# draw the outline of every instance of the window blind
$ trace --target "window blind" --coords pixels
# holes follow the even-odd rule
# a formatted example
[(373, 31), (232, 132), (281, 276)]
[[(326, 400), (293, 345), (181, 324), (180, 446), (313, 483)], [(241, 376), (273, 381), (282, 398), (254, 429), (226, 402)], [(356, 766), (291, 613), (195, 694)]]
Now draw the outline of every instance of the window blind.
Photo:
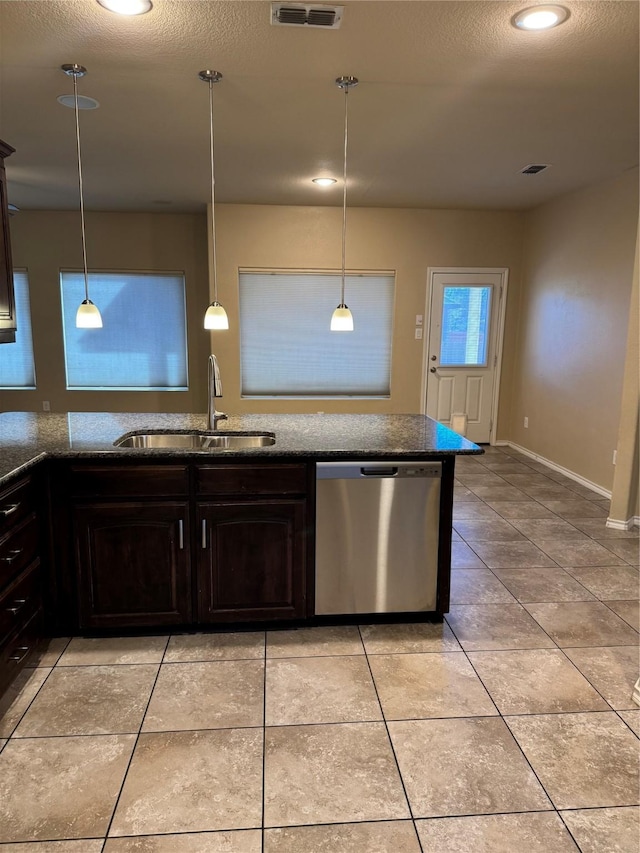
[(246, 397), (389, 397), (394, 291), (394, 274), (374, 274), (350, 275), (346, 277), (345, 300), (354, 315), (354, 332), (331, 332), (329, 327), (332, 314), (340, 299), (341, 276), (337, 274), (240, 271), (240, 314), (242, 395)]
[(32, 389), (36, 388), (30, 309), (28, 276), (25, 270), (14, 270), (14, 291), (17, 327), (16, 338), (15, 342), (0, 345), (0, 388), (7, 389)]

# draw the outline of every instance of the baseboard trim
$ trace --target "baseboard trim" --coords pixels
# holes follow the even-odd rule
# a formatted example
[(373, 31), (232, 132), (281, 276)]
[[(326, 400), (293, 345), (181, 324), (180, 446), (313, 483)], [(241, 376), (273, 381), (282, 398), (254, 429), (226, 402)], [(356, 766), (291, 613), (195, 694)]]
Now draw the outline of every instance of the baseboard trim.
[(605, 497), (611, 499), (611, 491), (604, 488), (562, 466), (511, 441), (502, 441), (496, 443), (508, 446), (518, 451), (526, 456), (544, 464), (548, 467), (555, 471)]
[(640, 516), (635, 516), (626, 520), (622, 520), (610, 518), (607, 519), (606, 526), (610, 528), (625, 531), (629, 531), (635, 526), (640, 526)]

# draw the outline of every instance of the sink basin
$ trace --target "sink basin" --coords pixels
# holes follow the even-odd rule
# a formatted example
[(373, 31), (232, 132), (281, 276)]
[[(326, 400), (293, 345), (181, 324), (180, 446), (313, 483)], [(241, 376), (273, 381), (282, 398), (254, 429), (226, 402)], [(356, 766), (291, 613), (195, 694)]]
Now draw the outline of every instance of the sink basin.
[(203, 432), (191, 431), (193, 432), (139, 432), (126, 434), (115, 441), (114, 445), (121, 448), (140, 449), (183, 449), (202, 450), (259, 448), (275, 444), (275, 435), (268, 433), (255, 433), (251, 434), (227, 432), (214, 434)]

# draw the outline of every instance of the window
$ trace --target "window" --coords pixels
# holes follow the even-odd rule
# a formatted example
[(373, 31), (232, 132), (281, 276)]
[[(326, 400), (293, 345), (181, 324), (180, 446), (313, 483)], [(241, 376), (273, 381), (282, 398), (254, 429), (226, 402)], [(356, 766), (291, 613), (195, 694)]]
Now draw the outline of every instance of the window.
[(340, 299), (340, 275), (302, 272), (244, 272), (240, 272), (240, 314), (242, 395), (246, 397), (388, 397), (390, 393), (390, 374), (394, 288), (394, 274), (348, 275), (346, 281), (346, 302), (354, 316), (354, 331), (341, 333), (329, 330), (331, 316)]
[(28, 276), (26, 270), (14, 270), (14, 287), (17, 329), (15, 342), (0, 344), (0, 388), (7, 389), (32, 389), (36, 388), (29, 297)]
[(487, 366), (487, 347), (489, 336), (491, 286), (455, 286), (444, 286), (443, 301), (440, 364), (444, 366)]
[(176, 273), (89, 273), (89, 290), (91, 299), (99, 307), (103, 320), (103, 329), (79, 329), (74, 325), (77, 308), (84, 298), (84, 278), (82, 273), (62, 271), (61, 283), (67, 389), (124, 390), (148, 391), (188, 389), (184, 275)]

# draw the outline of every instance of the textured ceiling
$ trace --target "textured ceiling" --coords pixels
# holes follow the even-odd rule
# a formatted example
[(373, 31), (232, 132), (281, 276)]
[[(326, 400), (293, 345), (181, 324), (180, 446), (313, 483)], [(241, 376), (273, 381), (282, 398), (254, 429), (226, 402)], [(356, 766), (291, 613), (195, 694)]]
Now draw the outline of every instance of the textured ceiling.
[[(342, 175), (343, 96), (333, 80), (343, 74), (357, 75), (362, 83), (350, 95), (349, 204), (368, 206), (526, 209), (562, 193), (610, 178), (638, 164), (638, 3), (626, 0), (573, 0), (569, 22), (548, 32), (521, 32), (510, 24), (511, 15), (532, 3), (507, 0), (385, 0), (348, 0), (341, 28), (335, 31), (270, 26), (270, 2), (235, 0), (155, 0), (152, 13), (131, 19), (109, 13), (92, 0), (0, 0), (0, 136), (18, 150), (7, 163), (10, 200), (21, 208), (77, 208), (73, 112), (57, 104), (56, 96), (73, 90), (59, 65), (76, 61), (89, 69), (78, 90), (99, 100), (101, 109), (81, 114), (86, 202), (89, 209), (179, 211), (204, 209), (209, 193), (208, 154), (208, 88), (196, 75), (206, 66), (223, 72), (224, 80), (216, 86), (216, 201), (271, 204), (341, 204), (341, 184), (324, 191), (309, 183), (312, 176)], [(537, 176), (521, 176), (517, 170), (531, 163), (551, 163), (553, 167)]]

